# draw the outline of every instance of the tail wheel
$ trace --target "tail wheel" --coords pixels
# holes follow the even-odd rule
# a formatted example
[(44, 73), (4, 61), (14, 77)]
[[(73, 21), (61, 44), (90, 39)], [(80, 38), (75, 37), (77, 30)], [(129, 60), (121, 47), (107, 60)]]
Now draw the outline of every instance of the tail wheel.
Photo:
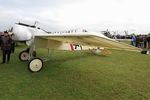
[(35, 58), (31, 60), (30, 61), (28, 65), (28, 69), (32, 72), (36, 72), (40, 71), (43, 67), (43, 61), (39, 58)]
[(29, 53), (26, 51), (22, 51), (21, 53), (20, 51), (19, 58), (21, 61), (27, 61), (29, 57)]

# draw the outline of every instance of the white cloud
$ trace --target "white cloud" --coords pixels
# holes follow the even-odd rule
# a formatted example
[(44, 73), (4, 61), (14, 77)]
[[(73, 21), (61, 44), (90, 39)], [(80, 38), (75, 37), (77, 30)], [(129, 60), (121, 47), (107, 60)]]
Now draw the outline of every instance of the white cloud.
[[(149, 0), (60, 0), (42, 0), (36, 1), (38, 0), (33, 0), (32, 2), (28, 0), (24, 1), (16, 0), (7, 0), (3, 1), (0, 1), (0, 9), (1, 13), (0, 17), (0, 21), (7, 23), (14, 22), (13, 20), (17, 21), (18, 20), (30, 22), (39, 21), (40, 24), (41, 22), (43, 27), (50, 31), (53, 30), (60, 30), (70, 28), (76, 28), (81, 27), (90, 29), (94, 31), (98, 31), (106, 29), (115, 30), (136, 30), (140, 32), (142, 31), (149, 32), (150, 30), (149, 25), (150, 27), (150, 16), (149, 11), (150, 7), (149, 4)], [(49, 25), (50, 27), (47, 26)]]

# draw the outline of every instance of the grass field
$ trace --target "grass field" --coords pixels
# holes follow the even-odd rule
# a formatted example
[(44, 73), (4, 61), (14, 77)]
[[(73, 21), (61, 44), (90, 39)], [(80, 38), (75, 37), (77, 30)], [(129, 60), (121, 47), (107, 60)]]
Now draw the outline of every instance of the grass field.
[[(79, 51), (81, 52), (54, 51), (50, 61), (44, 63), (44, 67), (41, 72), (36, 73), (32, 73), (28, 71), (26, 62), (19, 62), (18, 57), (19, 52), (23, 50), (24, 46), (20, 46), (16, 48), (16, 52), (11, 55), (11, 63), (7, 64), (0, 65), (0, 100), (149, 100), (150, 98), (150, 55), (143, 55), (136, 52), (132, 52), (111, 50), (112, 55), (108, 56), (99, 56), (93, 55), (89, 52), (85, 52)], [(37, 53), (38, 56), (42, 56), (47, 54), (45, 50), (40, 49)], [(1, 58), (1, 52), (0, 55)]]

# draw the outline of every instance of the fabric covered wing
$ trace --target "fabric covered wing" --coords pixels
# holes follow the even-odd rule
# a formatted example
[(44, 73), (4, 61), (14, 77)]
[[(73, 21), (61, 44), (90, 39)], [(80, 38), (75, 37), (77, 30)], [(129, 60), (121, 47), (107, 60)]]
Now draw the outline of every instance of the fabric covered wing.
[(39, 36), (35, 37), (35, 43), (36, 47), (41, 48), (59, 49), (64, 50), (62, 49), (67, 50), (69, 49), (67, 49), (66, 49), (67, 47), (68, 48), (66, 44), (66, 46), (66, 48), (65, 47), (65, 44), (71, 43), (76, 44), (78, 44), (82, 46), (91, 47), (102, 47), (112, 49), (124, 50), (133, 51), (140, 51), (140, 49), (124, 43), (109, 39), (104, 38), (102, 37), (91, 35), (89, 36)]

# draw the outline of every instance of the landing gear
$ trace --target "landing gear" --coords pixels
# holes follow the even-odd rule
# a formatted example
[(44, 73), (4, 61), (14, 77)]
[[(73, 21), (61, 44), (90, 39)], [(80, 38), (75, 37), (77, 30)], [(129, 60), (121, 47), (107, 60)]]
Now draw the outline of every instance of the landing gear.
[(28, 65), (28, 69), (32, 72), (36, 72), (40, 71), (43, 67), (43, 60), (42, 60), (39, 58), (34, 58), (31, 60), (30, 61)]
[(27, 61), (29, 57), (29, 51), (28, 53), (25, 49), (25, 51), (20, 52), (19, 57), (20, 61)]
[[(29, 47), (28, 49), (21, 52), (20, 51), (19, 57), (20, 61), (24, 61), (24, 62), (29, 60)], [(32, 55), (34, 56), (32, 57), (36, 57), (36, 51), (33, 51)]]

